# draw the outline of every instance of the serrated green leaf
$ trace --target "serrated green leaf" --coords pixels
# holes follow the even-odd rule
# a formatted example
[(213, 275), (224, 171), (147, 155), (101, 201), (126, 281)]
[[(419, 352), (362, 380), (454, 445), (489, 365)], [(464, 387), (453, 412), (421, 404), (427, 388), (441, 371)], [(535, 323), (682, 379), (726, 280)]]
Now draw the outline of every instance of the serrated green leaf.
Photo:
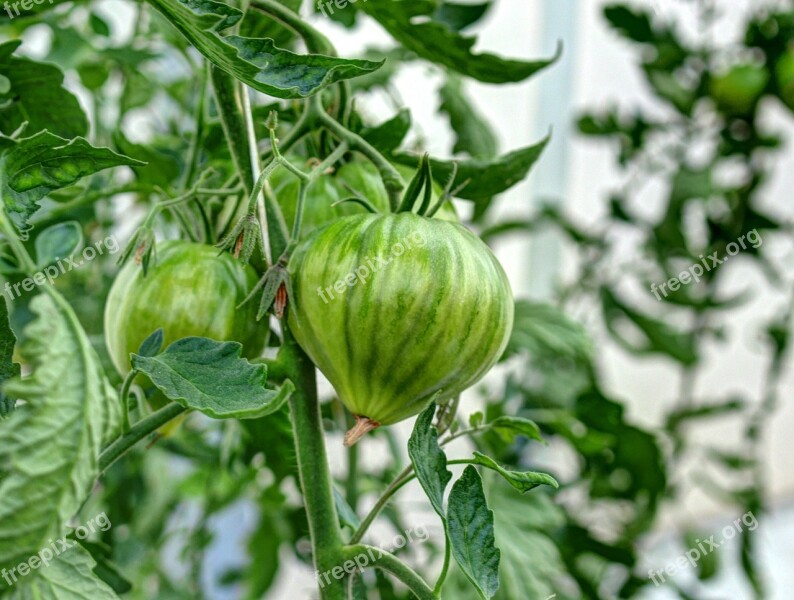
[(140, 161), (118, 154), (107, 148), (94, 147), (84, 138), (77, 137), (71, 140), (64, 139), (47, 131), (43, 131), (31, 137), (22, 139), (0, 155), (0, 193), (9, 216), (20, 231), (29, 229), (28, 220), (39, 208), (38, 201), (54, 190), (74, 184), (82, 178), (108, 168), (125, 165), (144, 165)]
[(493, 597), (499, 586), (499, 574), (500, 552), (495, 543), (493, 513), (488, 507), (483, 488), (482, 480), (474, 467), (469, 465), (458, 480), (454, 483), (449, 497), (448, 518), (448, 530), (452, 553), (461, 569), (477, 590), (480, 597), (485, 600)]
[(12, 412), (15, 406), (15, 402), (11, 399), (6, 397), (2, 385), (11, 378), (16, 377), (20, 375), (20, 365), (13, 361), (13, 354), (16, 341), (16, 337), (10, 327), (8, 311), (5, 297), (0, 300), (0, 419), (4, 418)]
[(522, 417), (506, 416), (500, 416), (490, 422), (491, 427), (508, 443), (512, 443), (517, 436), (522, 435), (530, 439), (542, 441), (542, 437), (538, 425), (534, 422), (528, 419)]
[[(434, 179), (442, 185), (446, 184), (452, 172), (454, 162), (458, 165), (457, 185), (468, 180), (468, 184), (455, 196), (459, 198), (474, 201), (477, 209), (481, 214), (487, 209), (493, 196), (505, 191), (525, 178), (531, 168), (540, 157), (550, 138), (546, 137), (538, 144), (517, 150), (493, 159), (471, 159), (458, 161), (430, 159)], [(419, 156), (403, 153), (393, 154), (394, 161), (414, 167), (419, 165)]]
[(393, 117), (377, 126), (366, 128), (361, 132), (361, 136), (382, 153), (388, 153), (397, 149), (404, 139), (410, 129), (412, 123), (410, 111), (404, 107)]
[(498, 473), (516, 489), (523, 493), (525, 493), (541, 485), (548, 485), (556, 489), (560, 486), (557, 481), (548, 474), (528, 471), (526, 472), (520, 472), (507, 470), (502, 467), (495, 461), (489, 457), (479, 452), (474, 452), (475, 460), (476, 464), (486, 467)]
[(63, 600), (118, 600), (116, 593), (92, 571), (97, 563), (84, 548), (78, 544), (58, 555), (47, 565), (40, 566), (38, 570), (20, 578), (12, 589), (9, 600), (36, 600), (45, 598)]
[(10, 82), (9, 90), (0, 94), (0, 132), (10, 135), (27, 120), (27, 133), (31, 135), (46, 130), (67, 138), (86, 135), (88, 131), (88, 121), (76, 97), (62, 86), (65, 75), (56, 66), (18, 57), (12, 55), (21, 44), (21, 40), (13, 40), (0, 45), (0, 74)]
[(37, 267), (41, 269), (61, 258), (69, 257), (83, 245), (83, 234), (81, 226), (75, 221), (69, 221), (51, 226), (43, 231), (36, 237), (35, 244)]
[(369, 0), (358, 7), (379, 22), (389, 34), (405, 48), (414, 52), (422, 58), (454, 70), (462, 74), (484, 82), (493, 83), (503, 83), (523, 81), (556, 61), (559, 56), (559, 52), (551, 59), (532, 62), (506, 59), (489, 53), (475, 54), (472, 50), (477, 38), (463, 36), (449, 27), (446, 23), (432, 19), (438, 4), (431, 0)]
[(487, 159), (494, 157), (498, 151), (497, 141), (491, 128), (486, 121), (466, 96), (461, 77), (448, 76), (440, 89), (440, 97), (442, 102), (439, 110), (449, 115), (451, 127), (456, 137), (453, 153), (465, 153), (474, 158)]
[(30, 309), (37, 316), (25, 329), (25, 342), (21, 348), (22, 357), (32, 366), (33, 375), (8, 381), (3, 389), (7, 395), (26, 401), (0, 424), (0, 462), (7, 470), (0, 484), (0, 566), (11, 568), (49, 545), (48, 539), (63, 536), (67, 521), (74, 516), (89, 494), (99, 472), (98, 460), (101, 449), (116, 435), (120, 418), (120, 403), (116, 393), (102, 372), (101, 363), (76, 317), (64, 300), (52, 292), (32, 298)]
[(417, 478), (436, 512), (443, 519), (447, 518), (444, 506), (444, 497), (445, 489), (452, 477), (452, 473), (447, 468), (447, 457), (438, 444), (438, 432), (432, 423), (437, 405), (433, 401), (417, 418), (413, 431), (408, 442), (408, 453), (413, 465)]
[(241, 357), (242, 345), (237, 342), (222, 342), (200, 337), (188, 337), (175, 341), (158, 356), (150, 357), (131, 354), (131, 362), (134, 369), (145, 374), (167, 397), (187, 408), (197, 410), (213, 418), (235, 418), (242, 419), (263, 417), (279, 410), (287, 400), (293, 389), (293, 385), (287, 381), (278, 391), (265, 388), (267, 369), (264, 364), (252, 364)]
[(334, 82), (353, 78), (374, 71), (380, 67), (380, 63), (363, 60), (344, 59), (317, 54), (301, 55), (277, 47), (271, 38), (247, 38), (232, 34), (224, 36), (220, 34), (241, 20), (243, 13), (237, 9), (216, 0), (150, 0), (151, 4), (204, 56), (219, 68), (256, 90), (277, 98), (287, 99), (309, 97)]

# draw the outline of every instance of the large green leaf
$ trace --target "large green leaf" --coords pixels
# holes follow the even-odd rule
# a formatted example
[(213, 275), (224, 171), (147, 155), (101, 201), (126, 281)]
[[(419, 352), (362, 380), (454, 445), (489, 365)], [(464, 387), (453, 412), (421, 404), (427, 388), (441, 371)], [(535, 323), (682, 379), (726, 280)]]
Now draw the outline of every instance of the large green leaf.
[(43, 131), (35, 135), (12, 144), (0, 157), (0, 192), (7, 212), (18, 229), (24, 231), (29, 227), (28, 220), (39, 208), (38, 201), (53, 191), (74, 184), (82, 178), (108, 168), (124, 165), (144, 165), (140, 161), (118, 154), (107, 148), (94, 147), (86, 140), (79, 137), (69, 140), (62, 138), (47, 131)]
[(334, 82), (353, 78), (376, 70), (381, 63), (364, 60), (351, 60), (315, 54), (301, 55), (277, 47), (271, 38), (248, 38), (230, 34), (222, 37), (221, 33), (239, 22), (244, 13), (231, 6), (214, 0), (149, 0), (152, 4), (203, 55), (215, 65), (254, 89), (278, 98), (301, 98), (310, 96)]
[(499, 572), (500, 552), (495, 543), (493, 512), (488, 507), (483, 488), (482, 480), (475, 467), (469, 465), (452, 487), (449, 499), (448, 516), (448, 530), (452, 553), (461, 569), (476, 588), (481, 598), (488, 599), (494, 596), (499, 586)]
[(133, 368), (147, 375), (155, 385), (169, 398), (190, 409), (195, 409), (213, 418), (257, 418), (277, 412), (288, 399), (294, 386), (288, 381), (277, 391), (265, 388), (267, 368), (264, 364), (252, 364), (242, 357), (242, 344), (235, 342), (222, 342), (200, 337), (188, 337), (175, 341), (162, 353), (152, 357), (130, 355)]
[[(547, 137), (537, 144), (491, 159), (472, 159), (453, 161), (446, 161), (430, 158), (434, 179), (442, 185), (446, 184), (453, 170), (453, 164), (457, 163), (458, 171), (456, 180), (458, 184), (468, 181), (467, 185), (457, 194), (458, 198), (474, 201), (478, 212), (483, 213), (490, 204), (492, 197), (507, 190), (525, 178), (531, 168), (540, 157), (550, 138)], [(412, 154), (399, 153), (392, 156), (397, 162), (414, 167), (418, 166), (420, 157)]]
[(525, 61), (506, 59), (488, 53), (476, 54), (472, 50), (477, 38), (462, 36), (446, 22), (433, 19), (438, 4), (431, 0), (369, 0), (359, 4), (359, 8), (377, 20), (391, 36), (405, 48), (414, 52), (421, 57), (481, 81), (491, 83), (502, 83), (522, 81), (555, 62), (560, 52), (549, 60)]
[(13, 40), (0, 45), (0, 76), (6, 78), (10, 83), (6, 90), (0, 89), (0, 132), (10, 135), (26, 121), (28, 134), (34, 134), (46, 129), (60, 136), (69, 138), (86, 135), (88, 131), (88, 121), (75, 96), (63, 87), (64, 74), (55, 66), (12, 55), (21, 44), (21, 40)]
[(120, 412), (120, 403), (114, 390), (105, 377), (96, 354), (73, 312), (61, 297), (51, 293), (34, 297), (29, 306), (37, 318), (26, 327), (21, 353), (34, 372), (31, 376), (13, 379), (5, 384), (5, 394), (25, 401), (4, 421), (0, 422), (0, 462), (6, 470), (0, 488), (0, 567), (12, 567), (50, 545), (49, 540), (64, 536), (67, 521), (73, 517), (88, 496), (98, 474), (98, 460), (101, 449), (116, 433)]
[[(0, 301), (0, 386), (12, 378), (20, 375), (20, 365), (13, 362), (13, 353), (16, 342), (16, 338), (10, 327), (7, 305), (4, 297)], [(0, 420), (7, 416), (14, 408), (15, 402), (5, 396), (3, 389), (0, 387)]]
[(81, 545), (76, 545), (56, 556), (48, 565), (42, 565), (35, 571), (20, 579), (15, 585), (9, 597), (10, 600), (32, 600), (43, 599), (74, 600), (115, 600), (119, 598), (113, 590), (93, 572), (96, 562), (89, 553)]
[(444, 498), (445, 490), (453, 474), (447, 469), (447, 457), (438, 444), (438, 432), (432, 423), (436, 407), (435, 401), (418, 416), (412, 433), (408, 442), (408, 452), (418, 479), (434, 509), (442, 519), (445, 519)]

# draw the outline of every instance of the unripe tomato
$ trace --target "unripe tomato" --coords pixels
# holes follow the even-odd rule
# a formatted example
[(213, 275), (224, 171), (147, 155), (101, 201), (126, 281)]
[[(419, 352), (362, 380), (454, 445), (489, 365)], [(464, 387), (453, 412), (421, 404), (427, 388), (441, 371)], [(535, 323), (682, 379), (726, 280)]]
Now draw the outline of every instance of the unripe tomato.
[[(337, 218), (345, 216), (366, 213), (366, 209), (356, 203), (348, 202), (333, 207), (334, 202), (354, 196), (349, 187), (367, 200), (378, 210), (384, 212), (389, 212), (389, 198), (384, 184), (376, 167), (369, 160), (355, 160), (341, 166), (335, 173), (319, 178), (308, 188), (301, 230), (301, 238), (306, 239), (311, 232)], [(288, 227), (293, 223), (297, 204), (298, 182), (294, 176), (284, 169), (277, 169), (270, 178), (270, 182)], [(436, 216), (441, 219), (457, 221), (457, 216), (451, 203), (446, 203), (438, 212)], [(403, 165), (393, 165), (407, 183), (413, 176), (416, 170)], [(433, 203), (440, 197), (441, 189), (434, 185)], [(301, 165), (303, 159), (291, 158), (296, 164)]]
[(775, 73), (780, 94), (781, 99), (790, 110), (794, 111), (794, 48), (790, 48), (778, 61), (775, 68)]
[(333, 385), (341, 401), (353, 414), (386, 426), (419, 413), (439, 391), (439, 400), (453, 397), (483, 377), (503, 352), (513, 325), (513, 301), (510, 286), (502, 267), (486, 245), (460, 224), (406, 213), (378, 215), (370, 214), (344, 217), (319, 230), (299, 247), (289, 265), (294, 290), (288, 317), (289, 327), (300, 345)]
[(164, 347), (182, 337), (194, 336), (208, 337), (220, 341), (236, 341), (242, 343), (246, 357), (257, 357), (261, 351), (268, 331), (266, 321), (256, 322), (256, 303), (250, 302), (237, 309), (237, 305), (243, 300), (259, 279), (251, 266), (242, 264), (227, 253), (219, 255), (217, 248), (202, 244), (182, 241), (167, 241), (157, 245), (155, 263), (144, 277), (142, 268), (130, 260), (120, 271), (110, 291), (105, 308), (104, 321), (107, 347), (116, 369), (123, 376), (130, 371), (129, 354), (137, 352), (144, 339), (159, 327), (164, 331)]
[(710, 94), (721, 111), (730, 116), (741, 116), (751, 114), (765, 89), (769, 80), (769, 73), (762, 67), (750, 64), (733, 66), (726, 74), (713, 77), (710, 83)]

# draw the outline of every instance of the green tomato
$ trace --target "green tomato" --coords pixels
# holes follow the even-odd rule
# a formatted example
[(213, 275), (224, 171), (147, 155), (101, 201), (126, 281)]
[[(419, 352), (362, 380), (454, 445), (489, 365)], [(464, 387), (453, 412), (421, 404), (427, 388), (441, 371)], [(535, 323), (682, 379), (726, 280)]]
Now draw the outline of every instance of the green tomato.
[(783, 102), (790, 110), (794, 111), (794, 48), (790, 48), (778, 61), (775, 68), (775, 72), (777, 83), (780, 93), (780, 97)]
[(300, 245), (289, 265), (293, 291), (288, 316), (289, 327), (296, 339), (334, 387), (342, 403), (367, 426), (364, 432), (377, 426), (393, 424), (421, 412), (438, 392), (440, 401), (453, 397), (479, 380), (492, 367), (505, 349), (512, 327), (514, 306), (510, 285), (499, 262), (483, 242), (459, 223), (421, 217), (411, 213), (377, 215), (369, 214), (340, 218), (320, 230)]
[(220, 341), (236, 341), (243, 344), (246, 357), (257, 357), (262, 350), (268, 330), (266, 321), (256, 322), (256, 302), (250, 302), (237, 309), (238, 305), (258, 281), (256, 274), (250, 266), (244, 265), (226, 253), (219, 255), (217, 248), (202, 244), (182, 241), (169, 241), (158, 244), (156, 251), (156, 262), (144, 277), (142, 268), (130, 260), (120, 271), (111, 288), (105, 308), (104, 318), (106, 345), (116, 368), (123, 377), (130, 371), (129, 354), (137, 352), (144, 339), (157, 329), (162, 327), (164, 334), (164, 347), (181, 338), (191, 336), (207, 337)]
[[(369, 201), (378, 211), (389, 212), (389, 198), (384, 184), (376, 167), (369, 160), (356, 160), (343, 165), (333, 174), (321, 177), (308, 188), (301, 230), (301, 238), (305, 239), (313, 231), (337, 218), (368, 212), (361, 205), (350, 202), (332, 206), (336, 202), (354, 195), (348, 188)], [(298, 193), (298, 180), (286, 170), (282, 168), (275, 171), (269, 180), (287, 224), (290, 228), (294, 220)], [(440, 219), (454, 221), (459, 220), (451, 203), (445, 203), (435, 216)], [(415, 170), (403, 165), (393, 165), (407, 183), (414, 176)], [(435, 184), (431, 204), (441, 196), (441, 189)], [(304, 161), (298, 158), (289, 158), (300, 166)], [(417, 204), (422, 203), (419, 197)]]
[(734, 66), (726, 74), (713, 77), (710, 83), (710, 94), (721, 111), (730, 116), (742, 116), (751, 114), (766, 88), (769, 80), (769, 75), (765, 68), (755, 65), (748, 64)]

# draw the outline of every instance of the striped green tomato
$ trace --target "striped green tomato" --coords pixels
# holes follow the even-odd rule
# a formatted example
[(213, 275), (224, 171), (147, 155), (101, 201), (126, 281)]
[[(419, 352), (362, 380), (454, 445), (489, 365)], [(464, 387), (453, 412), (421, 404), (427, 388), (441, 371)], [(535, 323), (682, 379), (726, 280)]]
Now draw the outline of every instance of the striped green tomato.
[(289, 265), (294, 297), (290, 301), (288, 324), (295, 338), (334, 387), (342, 403), (367, 426), (345, 442), (353, 444), (359, 435), (377, 426), (393, 424), (421, 412), (438, 392), (438, 400), (451, 398), (481, 379), (503, 352), (513, 325), (513, 301), (510, 286), (502, 267), (487, 246), (461, 224), (404, 213), (392, 214), (369, 214), (344, 217), (319, 230), (298, 248)]

